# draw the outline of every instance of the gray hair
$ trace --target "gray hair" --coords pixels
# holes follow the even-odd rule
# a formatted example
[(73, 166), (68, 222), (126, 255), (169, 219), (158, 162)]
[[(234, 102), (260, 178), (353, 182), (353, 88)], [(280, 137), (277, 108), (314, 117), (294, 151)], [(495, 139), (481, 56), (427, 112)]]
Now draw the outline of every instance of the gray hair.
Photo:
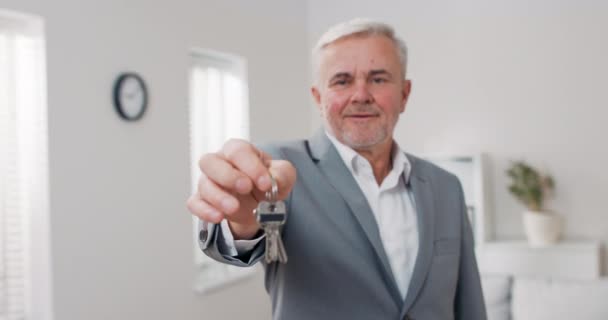
[(362, 36), (383, 35), (393, 41), (397, 49), (402, 69), (403, 77), (405, 78), (407, 62), (407, 47), (405, 42), (395, 34), (394, 29), (388, 24), (368, 19), (356, 18), (355, 19), (335, 25), (326, 31), (319, 39), (312, 51), (312, 73), (313, 79), (317, 79), (321, 53), (329, 45), (341, 39), (353, 36)]

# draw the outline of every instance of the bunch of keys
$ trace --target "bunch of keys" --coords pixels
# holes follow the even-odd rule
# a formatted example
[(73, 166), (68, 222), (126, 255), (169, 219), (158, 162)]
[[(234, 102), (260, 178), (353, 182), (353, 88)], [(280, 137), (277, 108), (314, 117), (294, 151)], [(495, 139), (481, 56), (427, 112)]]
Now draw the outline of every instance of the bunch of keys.
[(280, 232), (280, 227), (285, 223), (287, 214), (284, 202), (277, 200), (278, 196), (278, 187), (274, 178), (270, 175), (272, 186), (270, 191), (267, 191), (265, 195), (267, 201), (261, 201), (254, 211), (258, 223), (265, 233), (266, 239), (265, 262), (268, 264), (275, 261), (279, 261), (281, 263), (286, 263), (288, 259), (283, 243)]

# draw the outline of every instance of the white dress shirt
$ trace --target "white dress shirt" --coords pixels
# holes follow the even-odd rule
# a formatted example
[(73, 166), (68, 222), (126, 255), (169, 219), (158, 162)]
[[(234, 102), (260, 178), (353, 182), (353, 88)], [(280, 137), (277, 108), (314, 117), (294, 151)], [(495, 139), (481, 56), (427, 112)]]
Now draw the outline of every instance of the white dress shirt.
[[(392, 152), (392, 169), (379, 186), (377, 182), (370, 164), (366, 159), (351, 148), (341, 143), (334, 137), (326, 132), (347, 167), (355, 179), (366, 198), (374, 215), (379, 231), (380, 236), (394, 276), (403, 299), (405, 299), (413, 271), (419, 247), (417, 219), (414, 201), (405, 183), (409, 178), (411, 166), (404, 152), (395, 141)], [(234, 256), (252, 249), (264, 236), (251, 240), (234, 240), (227, 222), (223, 220), (221, 224), (221, 229), (224, 242), (219, 244), (220, 250)]]
[(349, 147), (341, 143), (334, 137), (328, 133), (329, 138), (336, 148), (341, 157), (359, 185), (371, 208), (378, 226), (380, 236), (394, 276), (403, 299), (407, 293), (417, 255), (419, 242), (418, 235), (417, 217), (414, 203), (405, 183), (409, 178), (411, 166), (404, 152), (395, 141), (392, 151), (392, 169), (379, 186), (369, 161)]

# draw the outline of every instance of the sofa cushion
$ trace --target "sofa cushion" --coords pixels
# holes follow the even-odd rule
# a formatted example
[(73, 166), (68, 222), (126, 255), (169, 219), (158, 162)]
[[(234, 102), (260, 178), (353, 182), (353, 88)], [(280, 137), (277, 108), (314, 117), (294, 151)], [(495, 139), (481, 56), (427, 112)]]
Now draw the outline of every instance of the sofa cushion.
[(488, 320), (510, 320), (510, 312), (511, 302), (510, 293), (512, 286), (512, 280), (509, 276), (481, 274), (482, 288), (488, 316)]
[(516, 278), (513, 285), (512, 296), (512, 312), (513, 320), (546, 320), (565, 319), (588, 320), (608, 320), (608, 279), (604, 278), (600, 280), (565, 280), (534, 278)]

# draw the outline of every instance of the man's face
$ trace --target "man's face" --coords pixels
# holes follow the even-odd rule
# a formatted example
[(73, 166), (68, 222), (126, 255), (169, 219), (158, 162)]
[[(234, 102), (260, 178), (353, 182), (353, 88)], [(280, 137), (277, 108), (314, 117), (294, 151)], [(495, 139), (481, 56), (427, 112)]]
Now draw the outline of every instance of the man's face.
[(410, 81), (404, 79), (396, 47), (388, 37), (379, 36), (353, 36), (342, 39), (327, 46), (321, 53), (317, 82), (312, 89), (312, 93), (324, 119), (326, 128), (331, 131), (338, 140), (354, 149), (371, 149), (379, 144), (392, 143), (392, 135), (400, 113), (404, 112), (411, 85)]

